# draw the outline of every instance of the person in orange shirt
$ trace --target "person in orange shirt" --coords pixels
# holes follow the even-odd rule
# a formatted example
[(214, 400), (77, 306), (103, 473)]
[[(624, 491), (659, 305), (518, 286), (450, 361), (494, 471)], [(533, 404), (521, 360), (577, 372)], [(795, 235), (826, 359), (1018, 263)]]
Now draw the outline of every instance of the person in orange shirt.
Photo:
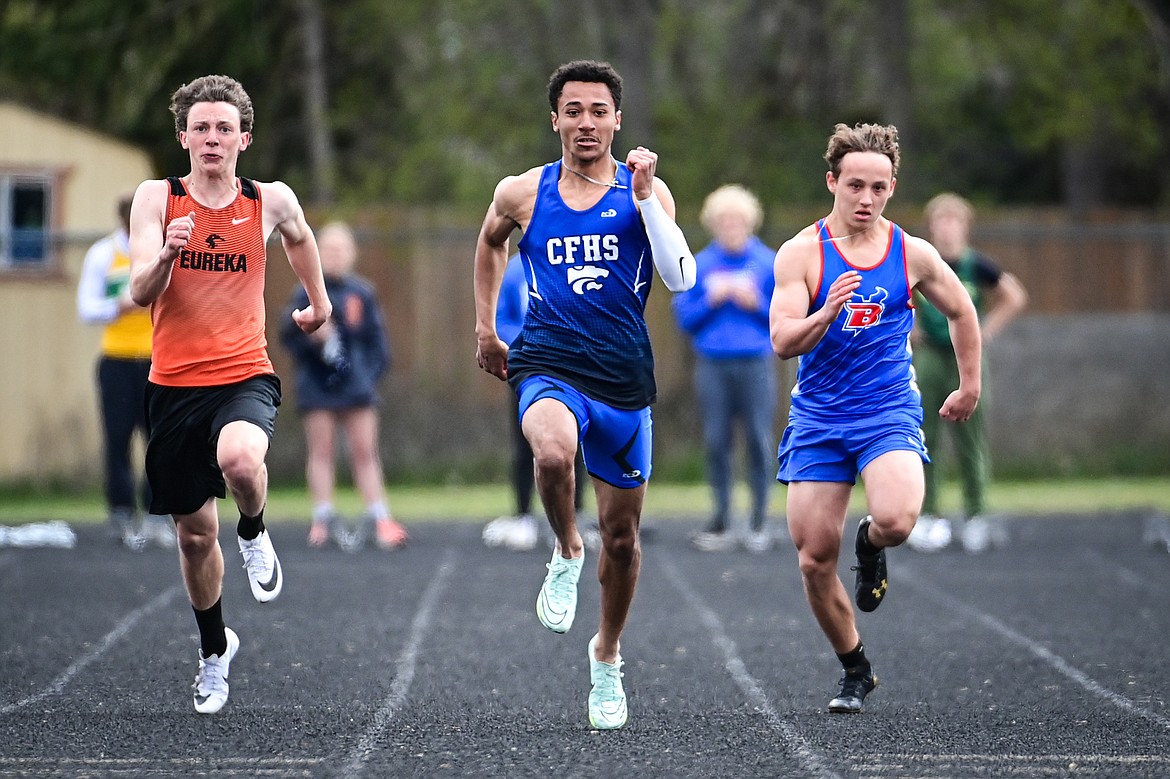
[(194, 687), (195, 711), (208, 714), (218, 712), (227, 701), (230, 663), (240, 647), (239, 637), (223, 623), (221, 600), (224, 560), (218, 541), (219, 525), (216, 501), (230, 491), (239, 510), (238, 543), (254, 596), (261, 604), (275, 599), (283, 588), (282, 570), (263, 521), (268, 485), (266, 458), (281, 397), (280, 382), (269, 359), (265, 334), (264, 283), (267, 239), (275, 229), (290, 263), (308, 295), (308, 304), (290, 315), (306, 333), (319, 329), (332, 314), (315, 238), (294, 192), (282, 182), (262, 183), (235, 175), (239, 155), (251, 145), (254, 114), (251, 100), (240, 83), (227, 76), (209, 74), (182, 86), (171, 97), (179, 144), (189, 152), (191, 171), (186, 176), (144, 181), (135, 192), (130, 221), (131, 297), (139, 306), (150, 306), (154, 330), (152, 364), (146, 394), (148, 432), (146, 470), (152, 492), (151, 513), (172, 515), (177, 527), (181, 571), (200, 634), (199, 665)]

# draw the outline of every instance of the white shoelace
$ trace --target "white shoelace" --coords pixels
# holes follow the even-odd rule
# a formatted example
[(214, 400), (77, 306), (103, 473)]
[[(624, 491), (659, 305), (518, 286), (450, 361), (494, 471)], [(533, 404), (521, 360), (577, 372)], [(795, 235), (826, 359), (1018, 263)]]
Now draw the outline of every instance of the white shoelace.
[(546, 564), (552, 575), (548, 588), (557, 599), (571, 597), (575, 589), (576, 583), (572, 579), (572, 566), (567, 562), (556, 566), (556, 571), (553, 563)]
[(254, 577), (261, 580), (272, 573), (272, 567), (270, 563), (270, 556), (266, 554), (260, 535), (252, 541), (247, 541), (240, 547), (242, 556), (244, 561), (243, 566)]
[(210, 697), (213, 693), (222, 692), (227, 689), (227, 681), (220, 669), (222, 659), (219, 655), (208, 658), (199, 657), (199, 665), (193, 687), (198, 694)]

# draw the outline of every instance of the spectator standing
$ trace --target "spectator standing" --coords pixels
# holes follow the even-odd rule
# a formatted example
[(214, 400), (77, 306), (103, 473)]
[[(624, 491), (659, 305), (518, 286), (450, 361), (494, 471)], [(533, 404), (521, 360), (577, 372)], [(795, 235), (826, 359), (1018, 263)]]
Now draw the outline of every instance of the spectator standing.
[[(940, 513), (940, 460), (943, 430), (948, 430), (953, 441), (961, 487), (963, 513), (957, 534), (964, 549), (972, 553), (984, 552), (993, 541), (1004, 542), (1006, 531), (985, 516), (990, 467), (985, 431), (986, 391), (981, 404), (966, 422), (948, 422), (929, 410), (939, 408), (948, 394), (959, 385), (959, 373), (946, 318), (920, 294), (916, 294), (916, 327), (914, 333), (914, 365), (925, 411), (923, 429), (932, 459), (925, 467), (925, 491), (923, 513), (906, 543), (916, 550), (930, 552), (946, 547), (956, 534), (951, 522)], [(975, 212), (969, 201), (955, 193), (942, 193), (931, 199), (925, 209), (929, 239), (966, 287), (979, 314), (983, 351), (1027, 305), (1027, 291), (1016, 276), (1000, 268), (990, 257), (970, 246), (970, 234)]]
[(107, 515), (111, 536), (129, 548), (139, 550), (149, 543), (165, 548), (175, 548), (175, 532), (171, 517), (147, 513), (151, 496), (149, 481), (133, 466), (131, 453), (135, 432), (146, 437), (145, 392), (151, 365), (152, 322), (149, 309), (134, 304), (129, 292), (130, 268), (129, 226), (133, 196), (128, 194), (117, 202), (118, 228), (92, 245), (84, 259), (77, 295), (78, 314), (82, 322), (103, 327), (96, 375), (102, 424)]
[(773, 429), (777, 399), (775, 360), (769, 334), (769, 305), (774, 287), (773, 262), (776, 253), (756, 236), (764, 215), (757, 197), (740, 185), (726, 185), (707, 195), (699, 219), (713, 237), (712, 243), (696, 254), (697, 278), (695, 286), (674, 296), (673, 309), (679, 326), (689, 336), (696, 355), (694, 382), (703, 422), (706, 469), (715, 511), (707, 526), (690, 539), (697, 548), (707, 551), (728, 550), (735, 542), (731, 512), (736, 424), (742, 431), (746, 463), (745, 477), (751, 497), (750, 519), (743, 543), (749, 551), (760, 552), (769, 549), (773, 540), (766, 527), (769, 494), (774, 476), (772, 469)]
[[(317, 237), (326, 289), (334, 307), (332, 317), (319, 329), (307, 334), (291, 319), (291, 312), (307, 305), (305, 288), (296, 286), (281, 321), (280, 338), (296, 361), (295, 378), (297, 406), (303, 420), (306, 443), (306, 480), (313, 506), (308, 544), (319, 549), (335, 538), (345, 549), (356, 549), (371, 532), (379, 549), (397, 549), (407, 542), (408, 532), (391, 514), (385, 490), (379, 446), (378, 388), (391, 363), (384, 315), (372, 285), (354, 271), (358, 253), (353, 231), (344, 223), (334, 222), (323, 227)], [(354, 483), (366, 509), (354, 532), (349, 533), (335, 507), (337, 432), (343, 432)]]

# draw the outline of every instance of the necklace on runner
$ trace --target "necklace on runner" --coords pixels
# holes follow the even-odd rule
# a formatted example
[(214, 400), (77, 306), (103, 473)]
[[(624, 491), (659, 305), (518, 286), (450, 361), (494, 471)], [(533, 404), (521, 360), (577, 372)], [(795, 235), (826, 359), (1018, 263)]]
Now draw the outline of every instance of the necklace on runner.
[(828, 232), (827, 223), (823, 229), (830, 236), (827, 238), (819, 239), (820, 231), (818, 231), (818, 243), (822, 244), (827, 243), (833, 243), (842, 242), (861, 235), (865, 233), (873, 227), (876, 223), (876, 221), (856, 233), (851, 233), (841, 236), (834, 236)]
[(612, 182), (606, 182), (595, 179), (581, 172), (569, 167), (562, 162), (562, 167), (571, 173), (587, 181), (596, 185), (616, 189), (625, 190), (630, 187), (617, 183), (617, 170), (618, 162), (611, 157), (615, 165), (614, 178)]

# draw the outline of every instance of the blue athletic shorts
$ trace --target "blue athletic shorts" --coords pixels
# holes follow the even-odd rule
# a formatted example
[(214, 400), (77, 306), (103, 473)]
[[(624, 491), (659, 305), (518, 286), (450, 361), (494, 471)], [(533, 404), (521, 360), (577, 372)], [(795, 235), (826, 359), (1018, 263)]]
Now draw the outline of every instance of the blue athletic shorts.
[(522, 381), (519, 387), (519, 415), (521, 419), (532, 403), (544, 398), (553, 398), (564, 404), (576, 418), (584, 462), (590, 475), (618, 488), (635, 488), (645, 483), (651, 475), (652, 438), (651, 410), (649, 406), (636, 410), (620, 409), (590, 398), (563, 381), (544, 376), (533, 376)]
[(921, 417), (911, 413), (895, 413), (843, 426), (819, 425), (807, 422), (791, 424), (785, 429), (778, 450), (779, 471), (776, 479), (784, 484), (801, 481), (840, 482), (855, 484), (858, 474), (876, 458), (890, 451), (914, 451), (926, 462), (930, 461), (921, 427)]

